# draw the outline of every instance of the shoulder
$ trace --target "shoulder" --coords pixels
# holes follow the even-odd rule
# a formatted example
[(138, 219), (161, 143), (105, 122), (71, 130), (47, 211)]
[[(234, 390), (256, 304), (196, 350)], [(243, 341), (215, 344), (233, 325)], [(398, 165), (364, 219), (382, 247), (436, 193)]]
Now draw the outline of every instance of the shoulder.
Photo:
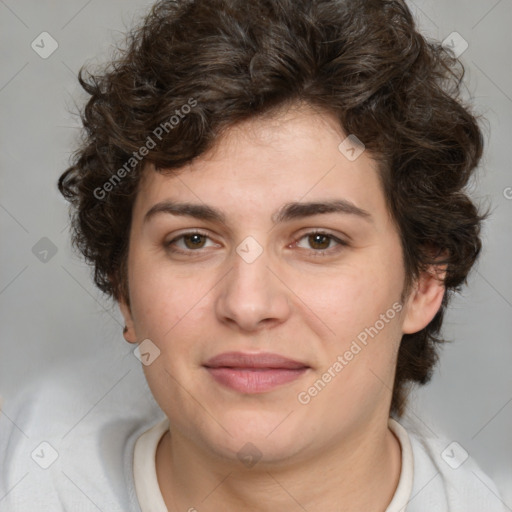
[(495, 484), (471, 456), (461, 443), (455, 441), (451, 441), (445, 437), (434, 436), (408, 417), (398, 421), (407, 431), (413, 453), (414, 467), (413, 486), (407, 512), (422, 512), (426, 510), (457, 512), (504, 512), (505, 507), (499, 492)]
[(103, 510), (131, 510), (139, 512), (134, 492), (132, 465), (133, 447), (138, 436), (164, 416), (154, 401), (136, 364), (116, 364), (99, 370), (97, 362), (88, 363), (80, 362), (80, 368), (65, 367), (46, 375), (44, 379), (27, 385), (13, 397), (4, 397), (0, 418), (0, 497), (2, 510), (9, 511), (42, 509), (54, 511), (88, 509), (92, 502)]

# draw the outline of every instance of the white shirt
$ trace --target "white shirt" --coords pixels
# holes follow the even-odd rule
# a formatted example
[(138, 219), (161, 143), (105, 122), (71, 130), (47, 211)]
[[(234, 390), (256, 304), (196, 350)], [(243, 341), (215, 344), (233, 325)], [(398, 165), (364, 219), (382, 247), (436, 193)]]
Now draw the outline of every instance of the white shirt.
[[(390, 417), (388, 425), (397, 438), (401, 447), (401, 472), (398, 485), (392, 500), (384, 512), (411, 512), (444, 511), (487, 512), (500, 509), (499, 499), (488, 494), (482, 485), (486, 485), (497, 493), (493, 483), (479, 470), (473, 462), (469, 462), (468, 469), (475, 472), (474, 477), (469, 477), (468, 470), (462, 472), (461, 478), (453, 478), (452, 472), (460, 469), (468, 460), (455, 469), (462, 460), (464, 453), (456, 453), (457, 447), (450, 448), (444, 455), (449, 461), (451, 466), (441, 458), (440, 445), (436, 448), (432, 442), (427, 443), (414, 439), (416, 458), (414, 456), (410, 437), (404, 427)], [(156, 449), (160, 440), (169, 427), (169, 420), (165, 418), (143, 433), (136, 441), (134, 457), (134, 472), (136, 491), (140, 507), (142, 512), (167, 512), (157, 479), (155, 464)], [(443, 461), (439, 466), (435, 464), (436, 457)], [(453, 460), (459, 455), (463, 455), (457, 460)], [(448, 472), (443, 466), (450, 468)]]
[[(105, 380), (101, 389), (113, 388), (106, 393), (93, 393), (94, 387), (76, 378), (70, 368), (67, 377), (56, 374), (45, 381), (28, 387), (14, 400), (5, 399), (0, 417), (0, 512), (80, 512), (84, 511), (121, 512), (167, 512), (156, 477), (155, 456), (157, 444), (169, 426), (168, 420), (153, 399), (140, 371), (113, 367), (110, 375), (92, 375), (91, 381)], [(466, 460), (463, 448), (446, 440), (425, 438), (407, 429), (391, 418), (388, 425), (401, 444), (402, 469), (395, 495), (385, 512), (505, 512), (505, 507), (495, 485), (470, 456)]]
[[(169, 428), (169, 419), (165, 419), (157, 423), (141, 435), (135, 443), (134, 458), (134, 478), (137, 496), (142, 512), (168, 512), (158, 484), (155, 464), (156, 450), (160, 440)], [(412, 450), (407, 432), (400, 424), (390, 418), (389, 427), (399, 440), (402, 450), (402, 469), (398, 485), (392, 500), (385, 512), (404, 512), (412, 491), (414, 464)]]

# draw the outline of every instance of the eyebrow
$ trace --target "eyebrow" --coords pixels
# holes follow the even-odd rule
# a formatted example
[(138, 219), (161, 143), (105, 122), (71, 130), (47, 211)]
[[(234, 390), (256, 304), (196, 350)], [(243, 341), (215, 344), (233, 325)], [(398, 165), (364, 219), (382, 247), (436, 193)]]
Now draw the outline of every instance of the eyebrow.
[[(333, 200), (308, 202), (290, 202), (285, 204), (276, 212), (272, 215), (271, 219), (274, 224), (280, 223), (296, 219), (300, 219), (320, 214), (338, 213), (352, 215), (365, 220), (369, 222), (373, 222), (373, 218), (369, 212), (344, 199), (337, 199)], [(151, 207), (144, 216), (144, 224), (158, 214), (164, 213), (173, 215), (191, 217), (200, 220), (216, 222), (227, 226), (226, 216), (219, 210), (207, 205), (167, 200), (158, 203)]]

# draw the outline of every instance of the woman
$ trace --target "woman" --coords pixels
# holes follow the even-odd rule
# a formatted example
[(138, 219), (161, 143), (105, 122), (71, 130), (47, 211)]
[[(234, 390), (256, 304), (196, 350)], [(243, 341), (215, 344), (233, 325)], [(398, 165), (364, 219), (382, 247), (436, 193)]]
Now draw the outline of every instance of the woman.
[[(438, 44), (428, 42), (416, 30), (409, 8), (401, 1), (293, 1), (198, 0), (185, 2), (158, 1), (140, 27), (132, 32), (126, 51), (104, 73), (79, 79), (91, 97), (84, 111), (85, 140), (70, 168), (59, 178), (60, 191), (72, 202), (74, 243), (94, 266), (96, 285), (118, 303), (125, 321), (124, 338), (136, 347), (150, 389), (165, 417), (120, 437), (122, 449), (116, 459), (105, 445), (84, 456), (88, 473), (110, 476), (124, 468), (127, 478), (116, 492), (102, 478), (88, 487), (88, 498), (98, 507), (116, 500), (121, 510), (218, 511), (316, 510), (371, 511), (503, 511), (496, 487), (459, 444), (423, 438), (400, 424), (410, 384), (427, 382), (435, 365), (443, 316), (452, 292), (460, 288), (480, 252), (480, 213), (463, 190), (482, 155), (482, 136), (474, 116), (456, 99), (462, 72), (458, 61)], [(69, 499), (62, 480), (53, 482), (55, 501)]]

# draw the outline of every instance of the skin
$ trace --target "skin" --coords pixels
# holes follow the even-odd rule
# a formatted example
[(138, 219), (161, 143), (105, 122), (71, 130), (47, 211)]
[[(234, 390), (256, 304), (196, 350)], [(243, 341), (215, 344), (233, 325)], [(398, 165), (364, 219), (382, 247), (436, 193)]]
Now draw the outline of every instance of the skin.
[[(367, 150), (350, 162), (337, 147), (346, 135), (333, 116), (300, 105), (264, 118), (253, 118), (228, 129), (212, 150), (175, 174), (161, 174), (147, 164), (134, 206), (129, 246), (128, 273), (130, 307), (121, 299), (120, 306), (127, 325), (126, 340), (134, 344), (148, 338), (160, 349), (160, 356), (144, 369), (150, 389), (170, 421), (170, 430), (162, 439), (155, 455), (158, 480), (168, 510), (229, 511), (307, 510), (384, 511), (394, 495), (401, 469), (400, 444), (387, 426), (398, 347), (403, 334), (417, 332), (429, 323), (441, 305), (445, 287), (430, 274), (422, 274), (397, 315), (307, 404), (300, 404), (296, 396), (317, 381), (367, 326), (371, 326), (400, 299), (405, 277), (399, 234), (387, 210), (375, 163)], [(311, 367), (299, 379), (263, 393), (251, 395), (234, 391), (215, 382), (202, 365), (212, 356), (228, 351), (273, 352), (305, 363)], [(271, 218), (286, 202), (325, 201), (331, 199), (346, 199), (370, 213), (371, 221), (346, 213), (320, 214), (273, 224)], [(145, 223), (144, 216), (151, 207), (165, 199), (209, 205), (224, 212), (226, 224), (164, 213), (157, 214)], [(235, 250), (248, 235), (258, 241), (263, 253), (249, 265)], [(261, 451), (261, 459), (251, 469), (242, 464), (236, 454), (249, 441)], [(194, 240), (180, 238), (168, 247), (166, 243), (196, 228), (208, 235)], [(329, 238), (306, 236), (316, 228), (347, 242), (346, 247)], [(171, 248), (181, 249), (188, 254), (172, 253)]]

